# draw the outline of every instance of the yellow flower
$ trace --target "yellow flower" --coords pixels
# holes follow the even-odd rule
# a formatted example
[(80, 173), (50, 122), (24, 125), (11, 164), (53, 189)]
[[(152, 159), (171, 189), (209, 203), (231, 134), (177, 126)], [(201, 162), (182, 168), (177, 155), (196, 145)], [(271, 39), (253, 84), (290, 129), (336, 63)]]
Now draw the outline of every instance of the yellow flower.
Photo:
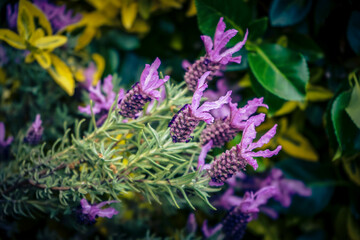
[[(51, 26), (48, 20), (42, 11), (26, 0), (20, 0), (17, 22), (17, 26), (18, 34), (8, 29), (0, 29), (0, 39), (6, 42), (13, 47), (22, 50), (29, 50), (30, 52), (25, 59), (26, 64), (36, 60), (42, 68), (46, 69), (54, 79), (69, 95), (73, 95), (75, 86), (74, 80), (70, 71), (66, 64), (56, 56), (52, 52), (54, 49), (63, 45), (67, 42), (67, 38), (65, 36), (53, 35)], [(38, 24), (40, 28), (36, 28), (35, 23), (35, 19)]]

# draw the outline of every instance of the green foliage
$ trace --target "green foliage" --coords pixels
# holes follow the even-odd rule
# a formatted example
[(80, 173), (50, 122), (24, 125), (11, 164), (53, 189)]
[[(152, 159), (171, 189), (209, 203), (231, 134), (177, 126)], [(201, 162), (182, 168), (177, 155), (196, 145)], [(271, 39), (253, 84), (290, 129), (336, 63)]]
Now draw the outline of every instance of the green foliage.
[[(82, 134), (81, 125), (85, 120), (76, 123), (72, 135), (70, 129), (67, 129), (64, 136), (56, 141), (50, 150), (44, 151), (45, 145), (33, 149), (21, 142), (23, 137), (19, 139), (20, 143), (14, 151), (18, 152), (16, 159), (1, 168), (0, 183), (2, 195), (1, 204), (4, 214), (10, 214), (34, 217), (37, 211), (48, 213), (52, 218), (64, 212), (69, 214), (79, 201), (87, 195), (93, 201), (101, 201), (102, 198), (119, 200), (123, 194), (134, 191), (143, 195), (150, 202), (155, 201), (160, 204), (164, 201), (168, 201), (177, 208), (183, 207), (183, 203), (187, 203), (194, 210), (196, 199), (200, 199), (212, 207), (208, 200), (209, 193), (217, 190), (208, 186), (209, 177), (205, 174), (195, 170), (199, 151), (199, 143), (195, 141), (190, 143), (173, 143), (169, 132), (168, 123), (171, 119), (173, 114), (170, 108), (175, 105), (181, 105), (189, 102), (191, 98), (184, 96), (187, 91), (182, 89), (183, 84), (178, 86), (167, 84), (167, 99), (148, 113), (144, 109), (143, 116), (125, 123), (114, 107), (117, 101), (114, 102), (113, 107), (109, 112), (108, 117), (102, 126), (97, 129), (94, 117), (88, 133)], [(200, 131), (196, 131), (195, 140), (199, 137)]]
[(199, 27), (203, 34), (210, 36), (214, 36), (215, 29), (220, 17), (224, 17), (224, 21), (228, 28), (232, 28), (238, 30), (239, 34), (232, 39), (229, 44), (231, 45), (241, 41), (245, 33), (246, 28), (254, 17), (253, 4), (251, 1), (237, 0), (231, 0), (224, 4), (223, 2), (215, 0), (196, 0), (196, 4), (198, 11), (198, 23)]
[(305, 87), (309, 79), (309, 75), (305, 59), (301, 54), (274, 44), (264, 44), (259, 46), (249, 46), (249, 48), (252, 52), (248, 54), (249, 65), (256, 78), (263, 87), (273, 94), (281, 98), (288, 100), (295, 100), (300, 101), (305, 99)]
[(360, 30), (360, 12), (358, 11), (353, 11), (350, 17), (348, 26), (347, 31), (347, 37), (351, 47), (352, 47), (353, 51), (358, 55), (360, 54)]
[(350, 91), (346, 91), (339, 94), (335, 99), (332, 105), (331, 110), (331, 118), (337, 141), (338, 141), (340, 154), (348, 155), (354, 155), (360, 151), (360, 145), (357, 140), (360, 136), (360, 129), (356, 127), (354, 123), (346, 112), (345, 110), (349, 104), (351, 93)]
[(300, 22), (307, 15), (310, 10), (312, 4), (312, 0), (273, 0), (271, 6), (269, 14), (270, 16), (270, 21), (272, 26), (290, 26)]

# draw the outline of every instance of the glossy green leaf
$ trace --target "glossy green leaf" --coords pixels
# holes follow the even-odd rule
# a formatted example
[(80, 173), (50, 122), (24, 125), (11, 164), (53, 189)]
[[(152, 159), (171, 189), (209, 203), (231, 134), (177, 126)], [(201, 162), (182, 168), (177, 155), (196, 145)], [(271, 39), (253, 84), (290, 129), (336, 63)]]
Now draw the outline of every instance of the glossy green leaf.
[(358, 81), (355, 80), (355, 85), (352, 90), (350, 99), (349, 104), (345, 109), (348, 114), (357, 127), (360, 128), (360, 86), (358, 82)]
[(258, 97), (264, 97), (264, 102), (269, 106), (268, 113), (270, 116), (274, 114), (281, 108), (286, 101), (278, 97), (265, 89), (256, 79), (253, 74), (250, 74), (250, 76), (251, 86), (253, 90)]
[(288, 39), (288, 46), (289, 48), (300, 52), (305, 58), (308, 61), (314, 62), (324, 58), (324, 55), (321, 49), (315, 42), (315, 41), (306, 35), (294, 33), (287, 35)]
[(252, 1), (238, 0), (227, 0), (225, 5), (223, 1), (213, 0), (196, 0), (197, 15), (198, 23), (200, 29), (203, 34), (213, 37), (216, 27), (220, 17), (224, 17), (224, 22), (226, 23), (227, 29), (234, 29), (238, 30), (238, 34), (231, 40), (229, 44), (232, 45), (242, 40), (245, 32), (246, 28), (253, 18), (254, 16), (253, 6), (254, 6)]
[(255, 50), (248, 54), (248, 59), (251, 70), (259, 83), (270, 92), (280, 98), (287, 100), (292, 100), (303, 101), (305, 98), (305, 87), (309, 79), (309, 71), (304, 57), (300, 54), (294, 51), (287, 49), (275, 44), (265, 44), (253, 47), (251, 50)]
[(358, 129), (345, 111), (345, 109), (348, 105), (351, 97), (351, 91), (345, 91), (338, 95), (334, 101), (331, 108), (331, 118), (333, 127), (335, 131), (336, 138), (342, 155), (349, 156), (358, 153), (360, 150), (360, 129)]
[(249, 28), (249, 35), (248, 39), (254, 41), (252, 40), (257, 40), (257, 39), (262, 37), (265, 33), (267, 29), (268, 25), (268, 18), (266, 17), (263, 18), (254, 20), (254, 21), (250, 23)]
[(351, 47), (359, 56), (360, 52), (360, 13), (359, 11), (355, 11), (351, 14), (347, 30), (347, 37)]
[(308, 13), (311, 7), (312, 0), (273, 0), (270, 9), (270, 21), (272, 26), (290, 26), (300, 22)]

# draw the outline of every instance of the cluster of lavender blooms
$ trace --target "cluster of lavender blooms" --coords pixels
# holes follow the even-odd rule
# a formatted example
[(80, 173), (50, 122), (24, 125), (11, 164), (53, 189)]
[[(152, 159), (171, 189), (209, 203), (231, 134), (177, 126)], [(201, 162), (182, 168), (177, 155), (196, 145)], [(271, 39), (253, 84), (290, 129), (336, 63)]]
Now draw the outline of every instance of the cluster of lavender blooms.
[(172, 119), (169, 124), (171, 135), (174, 142), (187, 142), (191, 140), (191, 134), (199, 123), (202, 120), (209, 124), (213, 122), (214, 118), (209, 112), (210, 110), (219, 108), (223, 105), (227, 103), (231, 100), (230, 96), (232, 92), (228, 91), (226, 95), (221, 97), (216, 101), (212, 102), (204, 102), (199, 108), (201, 98), (204, 91), (208, 86), (205, 82), (207, 78), (211, 72), (209, 71), (204, 73), (198, 81), (198, 84), (193, 96), (191, 105), (187, 104), (182, 107), (179, 111)]
[(25, 138), (24, 141), (32, 145), (37, 145), (41, 140), (43, 134), (43, 130), (44, 130), (42, 126), (41, 115), (37, 113), (35, 121), (33, 122), (31, 126), (28, 130)]
[[(303, 182), (298, 180), (285, 178), (283, 173), (280, 169), (274, 168), (264, 176), (248, 176), (242, 173), (238, 173), (235, 178), (229, 179), (227, 182), (229, 187), (220, 198), (214, 202), (215, 206), (225, 209), (229, 211), (227, 215), (220, 224), (216, 225), (213, 229), (208, 227), (207, 221), (204, 221), (202, 229), (204, 235), (208, 238), (221, 230), (222, 234), (224, 234), (224, 239), (241, 239), (245, 232), (246, 227), (249, 222), (256, 219), (259, 212), (261, 212), (272, 218), (278, 218), (278, 212), (267, 206), (268, 200), (272, 199), (279, 203), (284, 207), (289, 207), (291, 204), (292, 196), (296, 194), (305, 197), (310, 196), (312, 193), (311, 189), (306, 187)], [(236, 190), (246, 191), (243, 197), (239, 197), (234, 194)]]
[[(72, 10), (67, 10), (65, 5), (61, 5), (61, 6), (50, 3), (46, 0), (34, 0), (33, 2), (36, 6), (42, 10), (52, 25), (52, 29), (56, 32), (62, 29), (71, 24), (73, 24), (81, 20), (82, 17), (81, 14), (74, 14)], [(10, 29), (15, 29), (17, 25), (18, 7), (18, 3), (13, 6), (9, 4), (7, 6), (7, 21)]]
[[(91, 115), (91, 110), (94, 115), (98, 115), (101, 117), (97, 121), (97, 126), (101, 125), (106, 118), (107, 114), (116, 98), (116, 94), (113, 90), (113, 77), (110, 75), (104, 79), (104, 83), (102, 85), (100, 80), (96, 86), (89, 86), (88, 90), (90, 99), (93, 101), (93, 105), (91, 108), (90, 104), (84, 107), (80, 106), (78, 108), (79, 111), (88, 115)], [(118, 93), (118, 99), (121, 100), (124, 96), (124, 89), (121, 88)]]
[(5, 159), (7, 159), (8, 151), (9, 151), (9, 147), (13, 140), (13, 138), (14, 137), (10, 136), (6, 139), (5, 133), (5, 126), (3, 122), (0, 122), (0, 160)]
[(124, 97), (119, 100), (119, 114), (127, 118), (137, 118), (142, 110), (146, 103), (154, 99), (159, 101), (162, 97), (161, 92), (155, 89), (158, 89), (165, 84), (164, 83), (168, 81), (170, 77), (166, 75), (163, 79), (159, 79), (158, 69), (160, 66), (161, 62), (159, 58), (156, 58), (154, 62), (150, 65), (146, 64), (140, 78), (140, 81), (134, 84), (130, 90), (126, 93)]
[[(191, 134), (202, 119), (208, 124), (201, 134), (200, 141), (203, 146), (202, 151), (199, 157), (198, 169), (206, 168), (212, 180), (211, 185), (220, 185), (241, 170), (245, 170), (246, 165), (250, 165), (256, 170), (258, 166), (257, 162), (254, 157), (270, 157), (278, 154), (281, 149), (281, 145), (272, 151), (268, 149), (261, 151), (254, 152), (254, 149), (259, 148), (268, 143), (275, 134), (277, 125), (272, 128), (266, 133), (255, 143), (253, 142), (256, 137), (256, 132), (255, 127), (259, 126), (265, 119), (265, 113), (255, 114), (259, 107), (269, 108), (263, 102), (263, 98), (258, 98), (248, 101), (247, 105), (241, 108), (237, 108), (237, 103), (232, 103), (231, 95), (231, 91), (228, 91), (225, 96), (220, 97), (218, 101), (212, 102), (205, 102), (199, 109), (200, 100), (203, 93), (207, 86), (206, 81), (209, 80), (219, 72), (220, 67), (215, 69), (214, 66), (223, 66), (231, 62), (241, 63), (241, 56), (233, 57), (231, 56), (243, 47), (247, 38), (248, 32), (247, 30), (243, 40), (231, 48), (226, 49), (226, 44), (237, 34), (237, 30), (233, 29), (225, 31), (226, 25), (221, 17), (216, 28), (215, 35), (213, 40), (208, 36), (201, 36), (205, 45), (206, 55), (192, 65), (185, 62), (182, 66), (187, 67), (187, 71), (185, 75), (185, 80), (190, 91), (194, 91), (193, 101), (191, 105), (186, 105), (174, 116), (169, 125), (172, 138), (174, 142), (188, 142), (191, 138)], [(209, 150), (214, 147), (222, 147), (227, 142), (231, 140), (241, 131), (243, 131), (241, 142), (236, 146), (215, 158), (211, 165), (205, 165), (205, 158)], [(210, 111), (215, 109), (222, 113), (229, 109), (227, 115), (223, 115), (214, 121), (214, 117)], [(225, 111), (220, 110), (228, 103), (228, 107), (224, 107)]]
[(217, 25), (213, 41), (210, 36), (202, 35), (201, 38), (205, 45), (206, 55), (202, 57), (194, 63), (192, 65), (185, 63), (185, 67), (187, 68), (184, 78), (187, 84), (189, 90), (193, 92), (196, 90), (198, 80), (205, 72), (210, 71), (210, 73), (205, 80), (211, 81), (214, 76), (219, 76), (219, 71), (221, 67), (226, 65), (230, 62), (241, 63), (241, 56), (233, 57), (231, 56), (240, 50), (245, 44), (248, 35), (248, 31), (246, 31), (243, 41), (237, 43), (234, 47), (227, 49), (225, 48), (230, 39), (234, 37), (239, 31), (232, 29), (225, 31), (226, 26), (224, 22), (222, 16)]
[(106, 208), (102, 209), (102, 207), (109, 204), (119, 202), (114, 200), (112, 201), (105, 201), (98, 204), (93, 205), (89, 204), (87, 200), (84, 197), (80, 202), (80, 207), (77, 211), (77, 220), (81, 223), (86, 225), (90, 225), (95, 224), (97, 216), (98, 217), (103, 217), (112, 218), (113, 216), (118, 214), (118, 211), (111, 207)]

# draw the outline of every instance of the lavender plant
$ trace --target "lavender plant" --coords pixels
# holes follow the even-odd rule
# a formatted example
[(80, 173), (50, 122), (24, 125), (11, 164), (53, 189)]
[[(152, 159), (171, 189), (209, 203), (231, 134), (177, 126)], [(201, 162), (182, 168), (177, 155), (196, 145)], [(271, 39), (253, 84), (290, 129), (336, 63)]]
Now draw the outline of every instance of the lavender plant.
[(46, 152), (46, 144), (31, 147), (24, 142), (24, 137), (20, 134), (12, 150), (15, 154), (15, 158), (1, 168), (1, 208), (4, 214), (10, 214), (28, 216), (33, 216), (38, 210), (54, 217), (62, 213), (69, 214), (78, 205), (80, 200), (86, 197), (92, 202), (113, 199), (119, 201), (122, 194), (130, 191), (141, 192), (148, 201), (155, 201), (159, 203), (165, 200), (171, 201), (173, 205), (178, 207), (185, 202), (194, 208), (193, 200), (197, 198), (201, 199), (210, 205), (207, 200), (209, 193), (217, 190), (208, 186), (209, 179), (207, 175), (195, 170), (199, 149), (200, 128), (194, 132), (194, 141), (190, 143), (173, 143), (168, 126), (173, 114), (173, 110), (189, 101), (190, 97), (186, 96), (187, 90), (182, 88), (184, 84), (176, 85), (166, 82), (165, 86), (166, 90), (166, 99), (148, 113), (145, 108), (137, 119), (127, 119), (120, 114), (116, 99), (109, 110), (107, 118), (101, 126), (97, 127), (94, 114), (89, 128), (84, 134), (81, 129), (84, 120), (77, 121), (73, 130), (67, 129), (65, 135), (60, 139)]

